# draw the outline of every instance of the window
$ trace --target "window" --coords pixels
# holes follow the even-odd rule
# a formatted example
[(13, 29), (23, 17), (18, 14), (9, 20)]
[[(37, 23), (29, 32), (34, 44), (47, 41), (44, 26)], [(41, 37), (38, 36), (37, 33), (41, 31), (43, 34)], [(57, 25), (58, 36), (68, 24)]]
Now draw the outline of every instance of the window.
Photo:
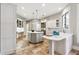
[(62, 24), (63, 28), (64, 28), (68, 29), (69, 27), (69, 12), (65, 13), (62, 17)]
[(70, 12), (66, 13), (66, 27), (68, 30), (69, 26), (69, 13)]

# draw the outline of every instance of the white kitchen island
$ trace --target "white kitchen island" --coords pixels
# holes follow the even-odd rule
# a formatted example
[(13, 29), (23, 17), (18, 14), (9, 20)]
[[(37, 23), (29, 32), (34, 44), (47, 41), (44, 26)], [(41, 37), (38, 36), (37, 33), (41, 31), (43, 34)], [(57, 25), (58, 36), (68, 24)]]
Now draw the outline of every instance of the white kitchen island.
[(43, 41), (42, 36), (43, 36), (43, 32), (39, 31), (40, 32), (35, 31), (33, 32), (29, 31), (28, 34), (28, 38), (31, 43), (37, 43)]
[(72, 48), (72, 34), (70, 33), (60, 33), (60, 35), (58, 36), (53, 35), (55, 36), (44, 36), (42, 37), (49, 40), (49, 53), (50, 55), (54, 55), (54, 51), (58, 52), (59, 53), (67, 55), (70, 51)]

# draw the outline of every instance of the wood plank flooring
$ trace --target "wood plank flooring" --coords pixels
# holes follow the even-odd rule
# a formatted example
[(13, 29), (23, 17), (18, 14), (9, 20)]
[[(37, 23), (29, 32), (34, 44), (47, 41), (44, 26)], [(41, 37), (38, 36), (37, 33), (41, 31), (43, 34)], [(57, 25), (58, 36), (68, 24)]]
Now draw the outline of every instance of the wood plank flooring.
[[(48, 47), (49, 45), (48, 40), (44, 39), (44, 41), (40, 43), (36, 44), (29, 43), (26, 37), (18, 39), (17, 40), (17, 44), (16, 55), (49, 55)], [(70, 51), (69, 55), (79, 55), (79, 51), (75, 51), (74, 50)], [(55, 55), (62, 55), (60, 54), (55, 52)]]
[[(37, 44), (33, 44), (28, 42), (28, 39), (27, 41), (24, 37), (24, 39), (20, 40), (17, 42), (17, 46), (16, 55), (48, 55), (48, 44), (49, 46), (48, 41), (49, 40), (44, 39), (44, 41)], [(23, 48), (23, 49), (22, 50), (22, 48)]]

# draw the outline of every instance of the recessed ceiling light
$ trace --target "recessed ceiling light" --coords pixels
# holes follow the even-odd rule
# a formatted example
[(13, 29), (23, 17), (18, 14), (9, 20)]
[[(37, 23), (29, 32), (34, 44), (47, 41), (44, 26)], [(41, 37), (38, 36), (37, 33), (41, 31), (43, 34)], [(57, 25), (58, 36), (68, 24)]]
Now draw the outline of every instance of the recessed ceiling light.
[(43, 2), (42, 7), (45, 7), (46, 4), (44, 3)]
[(23, 9), (24, 9), (24, 7), (20, 7)]

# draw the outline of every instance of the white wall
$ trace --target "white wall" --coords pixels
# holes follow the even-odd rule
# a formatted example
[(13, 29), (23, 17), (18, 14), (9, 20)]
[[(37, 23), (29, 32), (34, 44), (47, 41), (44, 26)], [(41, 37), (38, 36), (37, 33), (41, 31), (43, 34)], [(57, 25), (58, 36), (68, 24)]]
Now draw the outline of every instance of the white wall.
[(62, 13), (62, 15), (68, 11), (69, 11), (70, 15), (69, 16), (70, 30), (71, 33), (73, 33), (73, 44), (76, 45), (77, 43), (77, 4), (73, 3), (72, 3), (68, 5), (64, 8), (64, 9)]
[(70, 29), (73, 34), (73, 44), (76, 45), (77, 43), (77, 5), (75, 4), (70, 4), (70, 9), (71, 7), (70, 14)]
[(70, 29), (73, 34), (73, 44), (75, 45), (79, 44), (79, 4), (73, 3), (74, 4), (69, 4), (70, 8)]
[(79, 4), (77, 4), (77, 43), (79, 46)]
[(15, 52), (14, 50), (16, 49), (16, 6), (12, 4), (5, 3), (1, 3), (1, 40), (0, 38), (1, 42), (1, 45), (0, 43), (1, 47), (1, 54), (9, 54)]

